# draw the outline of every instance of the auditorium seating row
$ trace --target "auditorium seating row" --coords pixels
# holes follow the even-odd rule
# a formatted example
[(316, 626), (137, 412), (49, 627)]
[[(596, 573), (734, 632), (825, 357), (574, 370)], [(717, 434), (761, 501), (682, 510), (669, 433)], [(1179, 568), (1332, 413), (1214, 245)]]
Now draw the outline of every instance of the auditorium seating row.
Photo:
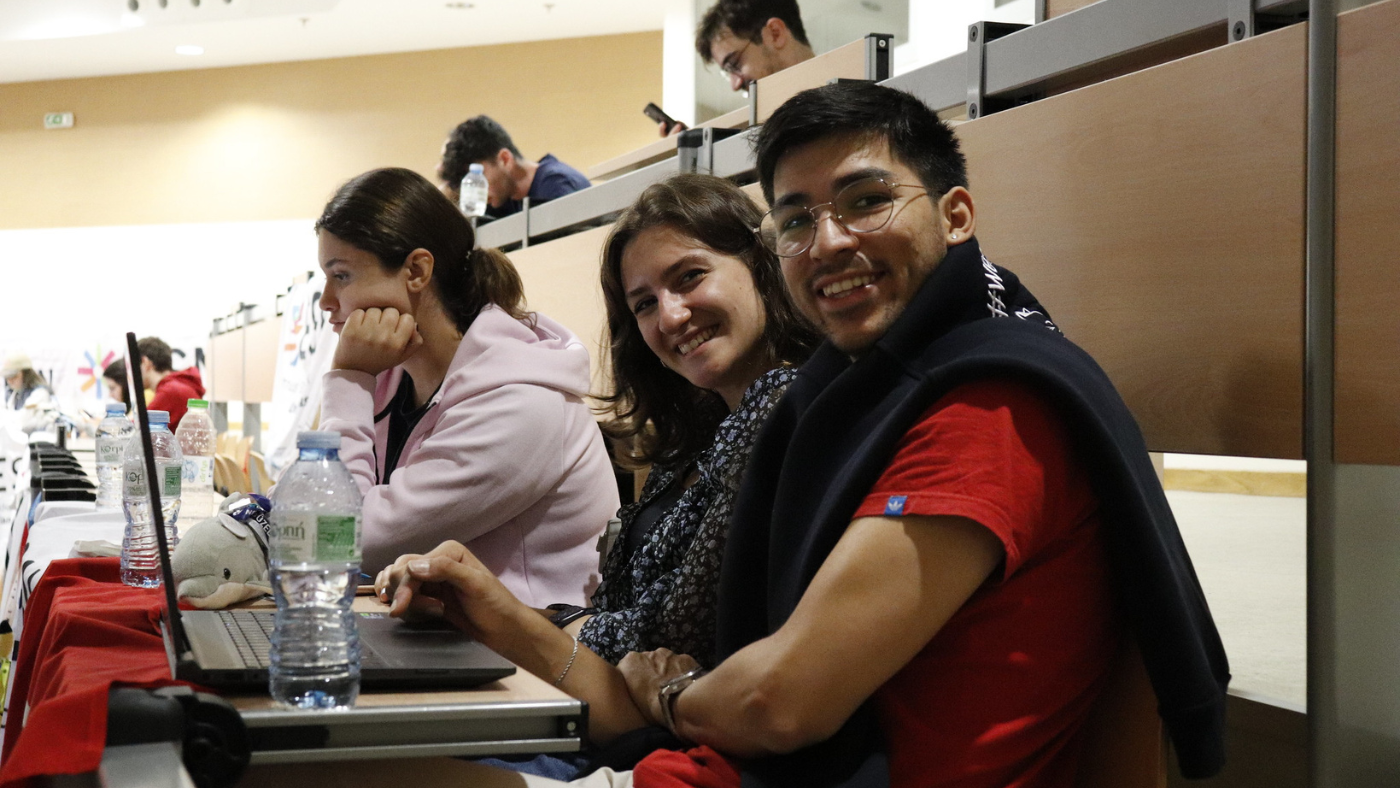
[[(1297, 0), (1256, 0), (1253, 5), (1206, 0), (1044, 0), (1046, 20), (1027, 28), (980, 23), (969, 30), (968, 52), (889, 78), (889, 37), (872, 35), (758, 83), (747, 108), (703, 124), (698, 146), (678, 151), (675, 139), (663, 140), (591, 168), (596, 186), (481, 228), (479, 242), (507, 250), (523, 278), (529, 306), (558, 319), (586, 341), (593, 357), (595, 390), (607, 390), (598, 260), (610, 219), (648, 185), (679, 171), (702, 171), (733, 178), (761, 200), (754, 181), (750, 134), (783, 99), (833, 79), (876, 79), (912, 93), (953, 121), (968, 157), (972, 192), (979, 206), (978, 236), (989, 257), (1027, 280), (1069, 336), (1098, 358), (1132, 408), (1153, 451), (1302, 460), (1305, 454), (1305, 379), (1311, 364), (1333, 363), (1336, 462), (1400, 466), (1400, 318), (1389, 302), (1400, 289), (1400, 270), (1388, 260), (1400, 243), (1400, 145), (1400, 0), (1386, 0), (1345, 13), (1337, 19), (1333, 355), (1310, 346), (1306, 294), (1309, 203), (1308, 48), (1310, 27)], [(1297, 711), (1243, 703), (1232, 706), (1232, 785), (1303, 785), (1308, 748), (1306, 719)]]

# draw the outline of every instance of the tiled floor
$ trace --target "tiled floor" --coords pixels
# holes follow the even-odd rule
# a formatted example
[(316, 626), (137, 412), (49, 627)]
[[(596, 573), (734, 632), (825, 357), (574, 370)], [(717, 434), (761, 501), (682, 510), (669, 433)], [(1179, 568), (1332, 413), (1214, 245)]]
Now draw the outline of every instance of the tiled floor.
[(1210, 493), (1168, 491), (1168, 496), (1230, 657), (1233, 688), (1301, 709), (1306, 701), (1306, 600), (1305, 499)]

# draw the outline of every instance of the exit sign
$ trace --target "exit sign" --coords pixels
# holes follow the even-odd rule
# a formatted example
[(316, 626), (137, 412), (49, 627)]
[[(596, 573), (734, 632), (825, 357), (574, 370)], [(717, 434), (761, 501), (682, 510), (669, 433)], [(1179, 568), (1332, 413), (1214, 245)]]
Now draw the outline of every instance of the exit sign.
[(74, 125), (74, 114), (71, 112), (61, 112), (57, 113), (47, 113), (44, 117), (44, 129), (61, 129), (72, 128)]

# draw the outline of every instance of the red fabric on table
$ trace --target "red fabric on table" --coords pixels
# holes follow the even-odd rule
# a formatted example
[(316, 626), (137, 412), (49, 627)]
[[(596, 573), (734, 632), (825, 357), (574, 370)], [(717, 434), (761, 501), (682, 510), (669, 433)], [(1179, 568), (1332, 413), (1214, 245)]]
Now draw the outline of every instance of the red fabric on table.
[(173, 684), (159, 628), (163, 599), (160, 589), (135, 589), (119, 583), (117, 558), (69, 559), (52, 562), (31, 596), (15, 669), (4, 746), (4, 762), (0, 769), (0, 788), (26, 785), (34, 775), (89, 773), (99, 767), (106, 737), (108, 693), (112, 685), (155, 686)]
[(633, 771), (633, 785), (637, 788), (738, 788), (741, 783), (740, 774), (731, 762), (708, 746), (700, 746), (683, 752), (679, 751), (661, 750), (652, 753), (637, 764)]

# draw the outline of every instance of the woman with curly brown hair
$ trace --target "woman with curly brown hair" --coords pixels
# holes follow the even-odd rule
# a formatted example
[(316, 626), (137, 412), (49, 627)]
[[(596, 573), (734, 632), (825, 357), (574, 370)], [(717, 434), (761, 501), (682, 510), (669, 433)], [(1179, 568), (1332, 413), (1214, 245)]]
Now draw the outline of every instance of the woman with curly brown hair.
[(766, 416), (818, 342), (818, 335), (795, 311), (786, 295), (777, 261), (753, 233), (763, 214), (734, 184), (710, 176), (682, 175), (649, 187), (618, 220), (603, 249), (602, 285), (608, 318), (614, 393), (605, 399), (615, 418), (614, 437), (634, 439), (636, 463), (653, 465), (640, 501), (622, 508), (623, 531), (604, 568), (604, 580), (589, 609), (565, 610), (549, 619), (512, 598), (462, 545), (446, 543), (427, 558), (446, 556), (477, 585), (468, 596), (448, 582), (421, 587), (414, 571), (431, 563), (420, 556), (403, 556), (376, 583), (396, 615), (414, 607), (441, 613), (520, 666), (590, 703), (590, 737), (599, 744), (644, 725), (614, 664), (628, 652), (667, 648), (708, 663), (714, 656), (715, 590), (730, 510), (754, 439)]

